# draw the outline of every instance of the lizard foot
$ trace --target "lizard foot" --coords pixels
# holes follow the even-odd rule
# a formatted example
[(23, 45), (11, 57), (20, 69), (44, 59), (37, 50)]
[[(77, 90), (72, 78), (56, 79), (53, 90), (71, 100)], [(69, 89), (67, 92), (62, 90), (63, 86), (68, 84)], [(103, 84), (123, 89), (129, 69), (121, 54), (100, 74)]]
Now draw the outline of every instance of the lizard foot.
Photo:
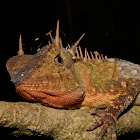
[[(97, 135), (96, 140), (101, 140), (105, 133), (106, 132), (107, 132), (107, 136), (108, 140), (116, 140), (116, 135), (115, 131), (116, 125), (116, 119), (113, 114), (112, 114), (108, 112), (103, 110), (103, 111), (96, 109), (92, 111), (91, 114), (95, 114), (102, 117), (101, 118), (100, 120), (99, 120), (94, 124), (90, 126), (90, 127), (86, 130), (91, 131), (95, 129), (99, 126), (103, 125), (103, 126), (99, 134)], [(104, 112), (104, 116), (103, 114)]]

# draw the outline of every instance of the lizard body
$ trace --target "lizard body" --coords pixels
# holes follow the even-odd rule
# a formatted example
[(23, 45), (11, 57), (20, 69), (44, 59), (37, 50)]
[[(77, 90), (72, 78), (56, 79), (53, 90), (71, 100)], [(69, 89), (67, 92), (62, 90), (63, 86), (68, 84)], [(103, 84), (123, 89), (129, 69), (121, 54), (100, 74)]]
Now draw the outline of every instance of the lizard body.
[[(52, 44), (47, 45), (34, 55), (24, 55), (22, 48), (21, 41), (21, 37), (19, 47), (18, 56), (13, 57), (8, 60), (6, 66), (9, 73), (11, 77), (11, 81), (15, 84), (17, 93), (27, 100), (32, 101), (36, 101), (40, 102), (45, 105), (58, 108), (69, 108), (69, 109), (90, 107), (91, 108), (106, 108), (106, 110), (102, 112), (100, 110), (96, 110), (93, 114), (101, 115), (101, 119), (91, 126), (88, 130), (92, 130), (99, 126), (103, 124), (104, 126), (96, 139), (100, 140), (107, 130), (107, 136), (109, 140), (116, 140), (115, 125), (117, 118), (122, 111), (129, 106), (129, 104), (133, 101), (140, 91), (140, 80), (133, 78), (120, 78), (119, 69), (115, 60), (111, 60), (107, 59), (95, 52), (95, 57), (92, 52), (90, 56), (86, 48), (84, 57), (80, 47), (76, 48), (79, 42), (83, 36), (73, 45), (71, 47), (63, 48), (61, 39), (59, 37), (59, 21), (57, 24), (56, 36), (54, 40), (51, 36)], [(58, 57), (61, 57), (62, 62), (58, 62)]]

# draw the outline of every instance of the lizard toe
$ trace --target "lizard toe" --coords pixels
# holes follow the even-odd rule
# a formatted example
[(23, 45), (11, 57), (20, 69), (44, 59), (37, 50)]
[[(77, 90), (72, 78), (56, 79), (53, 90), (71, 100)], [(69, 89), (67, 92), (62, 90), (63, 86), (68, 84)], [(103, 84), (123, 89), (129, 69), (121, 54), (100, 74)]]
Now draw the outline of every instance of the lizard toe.
[(113, 126), (109, 126), (111, 127), (107, 129), (107, 139), (110, 140), (116, 140), (116, 138), (115, 127)]
[(102, 125), (103, 122), (101, 118), (100, 120), (96, 122), (87, 129), (87, 131), (91, 131)]

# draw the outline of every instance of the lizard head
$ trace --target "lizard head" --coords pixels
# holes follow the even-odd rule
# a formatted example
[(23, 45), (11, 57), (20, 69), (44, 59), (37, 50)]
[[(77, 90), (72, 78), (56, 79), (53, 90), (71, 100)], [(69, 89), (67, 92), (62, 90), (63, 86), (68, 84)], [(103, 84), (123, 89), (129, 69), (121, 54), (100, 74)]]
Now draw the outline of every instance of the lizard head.
[[(57, 22), (56, 35), (54, 39), (51, 35), (51, 31), (47, 34), (50, 35), (51, 41), (52, 43), (43, 47), (34, 55), (30, 55), (24, 54), (24, 52), (22, 48), (22, 39), (20, 34), (19, 41), (19, 49), (17, 55), (18, 56), (14, 56), (9, 59), (6, 64), (6, 67), (10, 75), (11, 79), (12, 82), (17, 85), (23, 82), (24, 80), (25, 79), (31, 75), (35, 75), (37, 77), (46, 73), (47, 71), (47, 75), (49, 73), (60, 71), (60, 69), (62, 70), (70, 67), (70, 66), (73, 62), (73, 60), (75, 56), (75, 50), (78, 44), (84, 35), (80, 37), (80, 39), (71, 47), (65, 49), (62, 44), (61, 38), (59, 36), (59, 21)], [(58, 60), (59, 56), (62, 60), (61, 64)], [(32, 74), (35, 73), (36, 71), (36, 74)]]

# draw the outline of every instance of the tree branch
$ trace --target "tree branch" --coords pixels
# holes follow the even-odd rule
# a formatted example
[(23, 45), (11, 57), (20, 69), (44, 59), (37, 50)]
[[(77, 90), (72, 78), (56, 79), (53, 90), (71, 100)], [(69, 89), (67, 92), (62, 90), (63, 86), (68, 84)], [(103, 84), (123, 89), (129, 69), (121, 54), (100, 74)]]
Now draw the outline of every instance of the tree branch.
[[(89, 111), (88, 109), (84, 110), (77, 109), (73, 110), (57, 109), (46, 107), (38, 103), (33, 103), (21, 102), (15, 103), (9, 102), (5, 102), (1, 101), (0, 104), (0, 126), (13, 128), (17, 128), (19, 129), (18, 133), (23, 133), (27, 135), (32, 135), (32, 132), (43, 135), (50, 136), (56, 139), (57, 140), (72, 139), (76, 140), (83, 139), (89, 139), (87, 140), (95, 139), (96, 134), (98, 134), (101, 128), (102, 127), (100, 127), (93, 131), (85, 131), (87, 128), (99, 119), (100, 118), (95, 115), (90, 115)], [(140, 107), (138, 106), (134, 106), (126, 113), (120, 117), (117, 123), (117, 134), (119, 135), (130, 132), (140, 131)], [(17, 134), (16, 132), (15, 135)]]

